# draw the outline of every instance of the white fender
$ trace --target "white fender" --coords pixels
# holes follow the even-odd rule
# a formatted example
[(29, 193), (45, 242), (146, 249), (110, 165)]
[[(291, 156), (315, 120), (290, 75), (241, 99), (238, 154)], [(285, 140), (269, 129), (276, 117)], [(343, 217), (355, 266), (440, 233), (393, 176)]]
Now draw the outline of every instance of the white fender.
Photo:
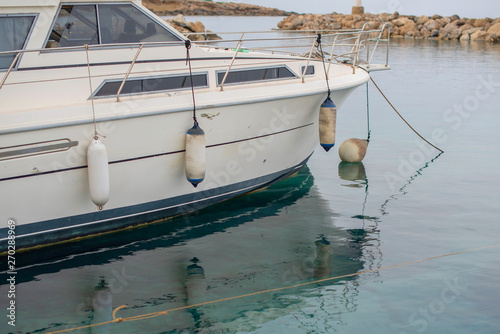
[(319, 125), (320, 143), (323, 148), (328, 152), (335, 144), (336, 128), (336, 117), (337, 111), (336, 106), (332, 100), (328, 97), (322, 104), (320, 108), (319, 121)]
[(107, 150), (104, 144), (98, 139), (93, 139), (90, 144), (87, 151), (88, 174), (90, 195), (92, 201), (101, 209), (108, 202), (110, 193), (109, 168)]
[(187, 131), (186, 138), (186, 148), (185, 161), (186, 177), (189, 182), (195, 187), (204, 180), (205, 176), (206, 154), (205, 132), (195, 123), (194, 127)]

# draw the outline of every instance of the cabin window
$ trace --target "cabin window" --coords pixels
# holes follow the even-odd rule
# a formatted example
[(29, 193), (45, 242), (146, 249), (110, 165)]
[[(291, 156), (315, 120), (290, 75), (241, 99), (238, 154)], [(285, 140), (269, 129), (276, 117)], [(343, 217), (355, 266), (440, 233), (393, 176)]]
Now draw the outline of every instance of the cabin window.
[[(175, 75), (173, 76), (146, 78), (135, 78), (127, 80), (120, 94), (123, 95), (140, 94), (187, 89), (191, 89), (191, 80), (189, 75)], [(106, 81), (95, 93), (95, 97), (103, 97), (116, 96), (123, 80)], [(193, 74), (193, 81), (194, 87), (198, 88), (207, 87), (208, 83), (207, 74)]]
[[(297, 77), (292, 71), (285, 66), (281, 66), (279, 67), (264, 68), (245, 70), (236, 70), (230, 71), (224, 83), (227, 84), (264, 81), (280, 79), (293, 78)], [(226, 73), (225, 71), (217, 72), (218, 85), (221, 84)]]
[[(24, 49), (27, 43), (27, 39), (33, 25), (36, 16), (0, 16), (0, 52), (13, 51)], [(9, 68), (15, 57), (15, 53), (10, 54), (0, 54), (0, 70), (4, 70)]]
[(63, 5), (57, 18), (50, 36), (48, 47), (64, 47), (79, 46), (87, 44), (98, 44), (97, 19), (97, 13), (94, 5)]
[(47, 48), (58, 47), (64, 47), (102, 44), (125, 43), (160, 42), (179, 41), (180, 39), (138, 8), (131, 4), (105, 4), (101, 5), (89, 4), (77, 5), (62, 5), (46, 45)]
[(118, 43), (160, 42), (173, 41), (179, 41), (180, 39), (167, 30), (148, 16), (132, 5), (99, 5), (99, 9), (100, 27), (102, 39), (101, 44)]
[(303, 73), (305, 74), (303, 75), (314, 75), (315, 73), (315, 67), (312, 65), (310, 65), (306, 68), (308, 69), (304, 72), (305, 66), (302, 66), (301, 69), (301, 74)]

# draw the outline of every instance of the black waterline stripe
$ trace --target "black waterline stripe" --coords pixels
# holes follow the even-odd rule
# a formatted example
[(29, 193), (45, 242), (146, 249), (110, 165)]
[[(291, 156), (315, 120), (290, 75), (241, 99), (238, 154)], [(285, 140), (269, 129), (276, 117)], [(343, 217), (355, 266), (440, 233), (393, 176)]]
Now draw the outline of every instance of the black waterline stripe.
[[(241, 142), (253, 140), (270, 136), (288, 132), (300, 129), (309, 126), (313, 125), (315, 123), (311, 123), (289, 129), (265, 135), (258, 136), (229, 142), (211, 145), (206, 147), (209, 148), (227, 145), (233, 144)], [(0, 179), (0, 182), (13, 180), (18, 179), (51, 174), (82, 169), (87, 168), (87, 166), (79, 166), (70, 168), (52, 171), (43, 172), (39, 173), (26, 175), (22, 175)], [(158, 157), (185, 152), (185, 150), (176, 151), (156, 154), (145, 156), (126, 159), (109, 162), (110, 165), (134, 161), (139, 160), (148, 159)]]

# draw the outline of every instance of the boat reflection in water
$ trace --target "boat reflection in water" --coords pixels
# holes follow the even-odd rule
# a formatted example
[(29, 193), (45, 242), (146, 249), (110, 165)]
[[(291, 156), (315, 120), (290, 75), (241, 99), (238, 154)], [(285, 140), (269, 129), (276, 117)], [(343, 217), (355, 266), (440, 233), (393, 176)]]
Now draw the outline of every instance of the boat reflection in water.
[[(179, 217), (169, 221), (143, 227), (141, 231), (124, 231), (77, 243), (78, 247), (88, 246), (91, 250), (78, 249), (79, 253), (31, 265), (18, 269), (18, 304), (23, 306), (18, 312), (27, 320), (19, 324), (21, 332), (47, 332), (95, 324), (111, 320), (113, 310), (122, 305), (129, 305), (117, 311), (116, 317), (125, 318), (183, 307), (191, 307), (141, 321), (128, 321), (84, 329), (80, 333), (181, 333), (202, 330), (212, 333), (246, 331), (262, 328), (274, 332), (282, 330), (287, 319), (292, 319), (297, 330), (305, 332), (318, 321), (309, 316), (310, 308), (322, 319), (331, 319), (332, 324), (342, 323), (342, 314), (356, 310), (358, 278), (353, 277), (260, 294), (199, 306), (201, 303), (309, 282), (320, 279), (359, 272), (366, 268), (365, 243), (374, 237), (369, 230), (362, 235), (357, 231), (344, 229), (334, 226), (338, 215), (330, 209), (330, 205), (321, 195), (307, 166), (296, 175), (267, 189), (202, 210), (189, 216)], [(0, 286), (0, 293), (6, 293), (6, 284)], [(52, 255), (57, 254), (57, 248), (51, 248)]]

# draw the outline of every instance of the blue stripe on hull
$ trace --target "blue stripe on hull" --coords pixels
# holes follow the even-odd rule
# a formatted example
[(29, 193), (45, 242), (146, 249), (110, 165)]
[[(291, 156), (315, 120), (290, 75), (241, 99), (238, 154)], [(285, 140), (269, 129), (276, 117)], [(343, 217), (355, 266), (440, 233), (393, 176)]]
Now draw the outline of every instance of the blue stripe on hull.
[[(285, 178), (296, 172), (305, 165), (310, 156), (298, 165), (279, 172), (249, 180), (201, 192), (174, 197), (136, 205), (80, 215), (16, 226), (16, 248), (19, 249), (47, 244), (69, 239), (123, 228), (134, 225), (192, 212), (225, 200), (268, 186)], [(3, 240), (0, 245), (0, 252), (7, 251), (7, 240)], [(0, 230), (0, 238), (6, 238), (8, 229), (4, 228)]]

